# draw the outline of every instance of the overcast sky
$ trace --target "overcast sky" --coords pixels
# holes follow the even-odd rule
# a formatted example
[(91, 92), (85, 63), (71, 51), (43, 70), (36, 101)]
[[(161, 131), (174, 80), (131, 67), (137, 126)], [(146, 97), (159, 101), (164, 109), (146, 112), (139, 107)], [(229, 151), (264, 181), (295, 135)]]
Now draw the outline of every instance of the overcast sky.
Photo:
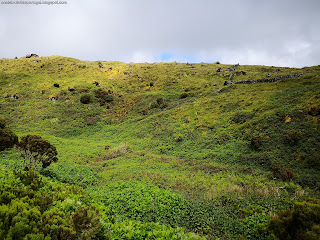
[(29, 53), (35, 53), (41, 56), (57, 55), (77, 58), (83, 60), (113, 60), (125, 62), (158, 62), (163, 61), (194, 62), (213, 62), (217, 61), (228, 64), (238, 63), (242, 64), (299, 67), (320, 65), (320, 0), (67, 0), (67, 4), (60, 5), (4, 4), (5, 0), (0, 0), (0, 48), (0, 58), (8, 58), (21, 57)]

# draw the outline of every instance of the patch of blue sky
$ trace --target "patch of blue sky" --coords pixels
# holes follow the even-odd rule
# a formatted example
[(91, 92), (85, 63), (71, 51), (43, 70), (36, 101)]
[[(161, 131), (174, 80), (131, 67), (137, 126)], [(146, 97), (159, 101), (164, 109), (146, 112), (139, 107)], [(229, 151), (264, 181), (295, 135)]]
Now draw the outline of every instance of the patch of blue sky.
[(158, 62), (175, 62), (173, 61), (182, 62), (188, 62), (192, 63), (199, 62), (196, 57), (192, 56), (183, 56), (177, 55), (171, 52), (164, 52), (160, 55), (156, 57), (155, 56), (155, 61)]

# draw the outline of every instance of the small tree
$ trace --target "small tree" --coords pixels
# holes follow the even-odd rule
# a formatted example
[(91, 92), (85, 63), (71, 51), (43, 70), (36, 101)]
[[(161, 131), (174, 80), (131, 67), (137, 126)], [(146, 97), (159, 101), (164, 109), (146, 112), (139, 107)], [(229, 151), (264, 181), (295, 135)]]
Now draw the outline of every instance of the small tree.
[(20, 142), (19, 143), (19, 147), (22, 152), (22, 155), (24, 159), (23, 166), (23, 168), (28, 167), (29, 169), (33, 168), (34, 170), (41, 162), (42, 164), (42, 168), (46, 168), (47, 167), (53, 162), (57, 162), (58, 160), (56, 147), (52, 145), (46, 140), (37, 135), (29, 135), (22, 137)]

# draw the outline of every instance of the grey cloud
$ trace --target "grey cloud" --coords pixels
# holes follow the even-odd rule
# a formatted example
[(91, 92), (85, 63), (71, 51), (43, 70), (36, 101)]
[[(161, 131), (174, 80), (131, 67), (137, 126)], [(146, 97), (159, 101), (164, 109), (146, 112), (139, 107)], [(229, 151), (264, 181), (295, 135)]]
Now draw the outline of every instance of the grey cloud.
[(275, 65), (286, 66), (297, 66), (316, 65), (320, 64), (320, 32), (318, 31), (320, 2), (316, 0), (299, 1), (299, 0), (266, 1), (244, 0), (240, 1), (232, 0), (191, 0), (187, 1), (177, 0), (164, 0), (160, 1), (152, 0), (109, 0), (105, 1), (99, 0), (86, 1), (82, 0), (68, 0), (68, 4), (48, 6), (0, 5), (0, 57), (7, 57), (22, 56), (30, 52), (35, 52), (41, 55), (59, 55), (73, 57), (85, 60), (155, 61), (164, 53), (171, 53), (172, 57), (167, 60), (208, 62), (219, 61), (230, 63)]

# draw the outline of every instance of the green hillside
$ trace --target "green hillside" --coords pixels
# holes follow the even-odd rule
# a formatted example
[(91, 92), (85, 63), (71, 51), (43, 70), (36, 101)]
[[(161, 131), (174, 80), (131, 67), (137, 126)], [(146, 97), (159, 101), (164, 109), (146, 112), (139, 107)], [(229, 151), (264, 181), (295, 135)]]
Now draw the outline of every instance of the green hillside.
[[(209, 239), (317, 239), (320, 235), (319, 197), (320, 177), (320, 66), (300, 68), (286, 68), (270, 66), (252, 66), (199, 63), (152, 63), (90, 62), (64, 57), (52, 56), (14, 59), (0, 59), (0, 114), (8, 128), (20, 138), (29, 134), (41, 136), (56, 147), (59, 160), (43, 170), (39, 165), (38, 170), (47, 187), (32, 189), (36, 195), (53, 185), (66, 190), (59, 204), (57, 199), (47, 204), (47, 211), (57, 207), (66, 220), (63, 226), (76, 224), (69, 219), (84, 207), (91, 213), (98, 209), (103, 212), (91, 218), (92, 222), (100, 221), (99, 235), (68, 228), (68, 234), (55, 238), (52, 231), (41, 233), (30, 229), (16, 235), (10, 232), (10, 226), (0, 225), (0, 239), (199, 239), (203, 237)], [(19, 148), (9, 148), (0, 152), (1, 182), (3, 186), (16, 182), (22, 188), (28, 188), (17, 171), (22, 167), (23, 160)], [(292, 211), (298, 211), (300, 205), (316, 216), (306, 214), (299, 218), (289, 217)], [(86, 206), (77, 206), (75, 198), (87, 198)], [(0, 199), (1, 206), (11, 206), (12, 202)], [(1, 195), (10, 192), (9, 188), (1, 187)], [(70, 208), (63, 204), (66, 199), (74, 199), (68, 202)], [(79, 190), (68, 190), (73, 185)], [(0, 209), (0, 218), (5, 218)]]

